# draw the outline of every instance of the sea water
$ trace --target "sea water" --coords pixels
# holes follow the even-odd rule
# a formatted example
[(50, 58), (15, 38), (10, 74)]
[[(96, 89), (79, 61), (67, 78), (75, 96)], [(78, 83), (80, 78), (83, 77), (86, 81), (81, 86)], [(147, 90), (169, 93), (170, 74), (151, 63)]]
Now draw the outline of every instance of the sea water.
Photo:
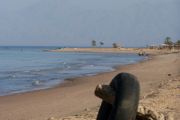
[(63, 82), (65, 79), (83, 76), (87, 76), (94, 75), (101, 72), (105, 72), (114, 70), (114, 67), (127, 64), (135, 63), (139, 61), (145, 59), (135, 54), (121, 53), (88, 53), (66, 52), (49, 52), (44, 49), (53, 49), (56, 47), (0, 47), (0, 96), (30, 91), (44, 89), (48, 88), (53, 87)]

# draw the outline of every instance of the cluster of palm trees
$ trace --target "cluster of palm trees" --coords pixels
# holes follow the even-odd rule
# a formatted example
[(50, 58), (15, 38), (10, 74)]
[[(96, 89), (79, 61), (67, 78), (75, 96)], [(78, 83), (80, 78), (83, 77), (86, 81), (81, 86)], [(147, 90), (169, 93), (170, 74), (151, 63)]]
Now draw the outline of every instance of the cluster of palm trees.
[(170, 37), (166, 37), (164, 43), (165, 44), (169, 45), (170, 46), (176, 45), (180, 45), (180, 40), (175, 41), (177, 42), (172, 42), (171, 38)]
[[(97, 47), (98, 45), (97, 46), (97, 41), (96, 40), (92, 40), (91, 45), (92, 43), (92, 47)], [(117, 43), (113, 43), (112, 46), (113, 48), (117, 48), (120, 47)], [(104, 44), (104, 42), (100, 41), (99, 44), (99, 45), (101, 48)]]
[[(97, 42), (94, 40), (92, 40), (92, 47), (97, 47)], [(100, 41), (99, 43), (100, 47), (104, 45), (104, 42)]]
[[(180, 40), (178, 40), (175, 42), (174, 43), (171, 39), (171, 37), (166, 37), (164, 41), (164, 44), (168, 46), (168, 48), (172, 49), (170, 48), (175, 47), (179, 48), (180, 46)], [(92, 40), (92, 44), (91, 42), (92, 46), (93, 47), (97, 47), (99, 45), (101, 48), (104, 44), (103, 40), (102, 42), (101, 40), (97, 45), (97, 41), (96, 40)], [(116, 43), (113, 43), (112, 46), (113, 48), (117, 48), (120, 46)]]
[(168, 48), (172, 49), (174, 46), (174, 48), (178, 48), (179, 50), (180, 44), (180, 40), (178, 40), (175, 42), (172, 41), (170, 37), (166, 37), (164, 41), (164, 44), (168, 46)]

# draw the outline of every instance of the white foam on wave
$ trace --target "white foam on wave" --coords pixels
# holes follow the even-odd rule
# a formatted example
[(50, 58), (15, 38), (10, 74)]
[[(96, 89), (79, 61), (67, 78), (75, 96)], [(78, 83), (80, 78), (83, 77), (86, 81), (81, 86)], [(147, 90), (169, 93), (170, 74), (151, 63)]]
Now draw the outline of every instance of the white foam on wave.
[(32, 83), (33, 86), (36, 86), (40, 85), (40, 81), (38, 80), (34, 81)]

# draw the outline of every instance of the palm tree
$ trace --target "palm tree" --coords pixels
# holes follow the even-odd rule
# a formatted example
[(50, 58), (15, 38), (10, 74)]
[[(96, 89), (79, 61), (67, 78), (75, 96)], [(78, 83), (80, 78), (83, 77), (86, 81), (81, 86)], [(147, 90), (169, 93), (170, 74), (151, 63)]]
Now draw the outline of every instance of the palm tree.
[(100, 44), (100, 46), (103, 46), (104, 44), (105, 43), (101, 41)]
[(164, 43), (165, 44), (169, 45), (169, 46), (173, 45), (173, 42), (172, 42), (170, 37), (166, 37)]
[(92, 40), (92, 47), (96, 47), (96, 41), (94, 40)]
[(113, 45), (113, 48), (118, 48), (118, 44), (116, 43), (111, 44)]
[(175, 43), (172, 42), (170, 37), (166, 37), (164, 43), (164, 44), (168, 45), (169, 49), (172, 49), (173, 48), (173, 44)]

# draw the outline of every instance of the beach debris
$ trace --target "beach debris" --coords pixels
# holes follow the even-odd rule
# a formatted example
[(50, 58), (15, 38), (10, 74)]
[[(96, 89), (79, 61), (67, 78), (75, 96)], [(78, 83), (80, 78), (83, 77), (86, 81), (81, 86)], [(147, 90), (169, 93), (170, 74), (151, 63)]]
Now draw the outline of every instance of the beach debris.
[(169, 76), (171, 76), (170, 72), (168, 75)]
[(147, 55), (145, 51), (141, 51), (137, 53), (139, 54), (137, 55), (142, 56), (148, 56), (148, 53)]
[(120, 73), (114, 77), (111, 82), (109, 86), (107, 85), (99, 85), (96, 87), (95, 94), (96, 95), (102, 99), (103, 99), (97, 116), (97, 120), (135, 120), (136, 117), (139, 100), (139, 96), (140, 88), (139, 83), (136, 77), (133, 75), (129, 73)]
[(115, 97), (115, 92), (109, 85), (99, 84), (98, 84), (95, 90), (95, 95), (98, 97), (111, 104), (113, 104)]
[(166, 120), (164, 115), (161, 113), (156, 112), (158, 111), (152, 110), (152, 107), (151, 109), (141, 105), (138, 107), (137, 117), (136, 115), (136, 120)]
[[(143, 99), (148, 98), (152, 98), (156, 97), (159, 92), (157, 91), (151, 91), (151, 92), (144, 96), (143, 95)], [(161, 83), (159, 86), (160, 87), (162, 87)]]
[[(156, 111), (156, 110), (151, 109), (153, 108), (147, 108), (146, 106), (140, 105), (138, 107), (136, 118), (136, 120), (173, 120), (173, 116), (172, 115), (167, 117), (165, 117), (165, 115)], [(115, 93), (111, 87), (112, 86), (107, 85), (103, 85), (99, 84), (99, 86), (98, 84), (95, 90), (95, 95), (105, 101), (111, 104), (113, 104), (113, 102), (115, 98), (116, 97), (112, 95), (115, 95)]]

